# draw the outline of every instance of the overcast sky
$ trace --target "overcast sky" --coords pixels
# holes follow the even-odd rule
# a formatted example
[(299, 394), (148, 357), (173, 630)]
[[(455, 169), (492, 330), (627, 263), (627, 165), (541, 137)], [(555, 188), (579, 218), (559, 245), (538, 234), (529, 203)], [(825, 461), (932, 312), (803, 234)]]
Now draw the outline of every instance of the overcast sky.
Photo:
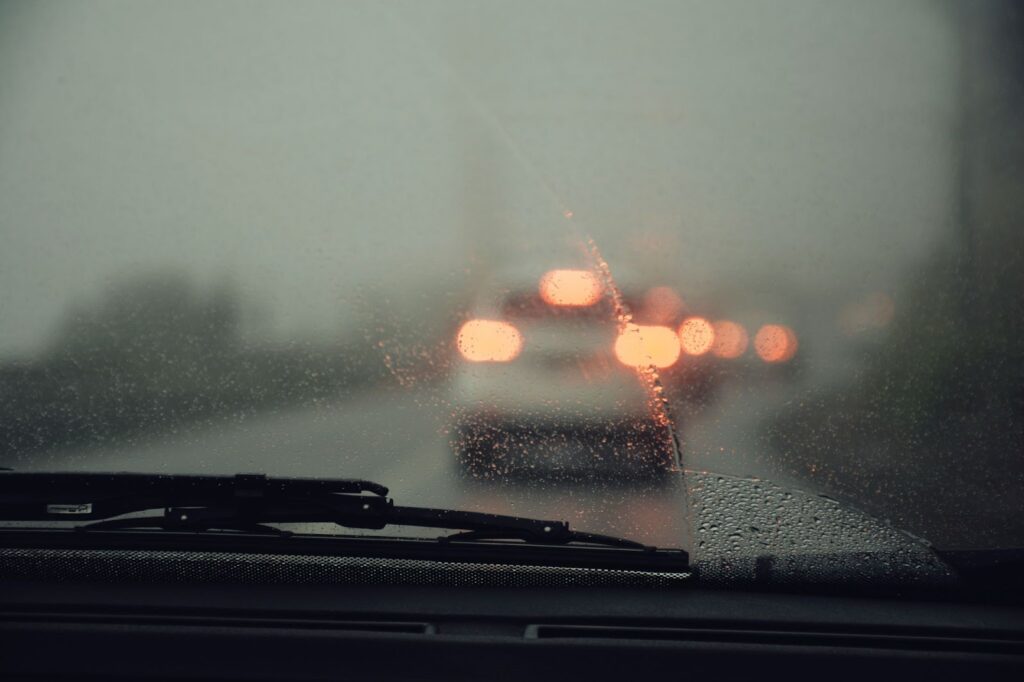
[(0, 357), (30, 353), (52, 332), (69, 303), (95, 296), (121, 274), (171, 268), (209, 283), (228, 278), (245, 294), (263, 303), (283, 334), (329, 332), (353, 312), (360, 287), (379, 286), (400, 302), (418, 301), (409, 288), (435, 279), (442, 288), (461, 282), (466, 269), (492, 267), (496, 259), (526, 260), (567, 241), (566, 208), (581, 231), (594, 235), (615, 266), (644, 270), (685, 289), (783, 274), (808, 290), (889, 288), (952, 227), (951, 134), (956, 122), (956, 38), (948, 17), (931, 1), (663, 2), (353, 3), (331, 2), (100, 2), (0, 3)]

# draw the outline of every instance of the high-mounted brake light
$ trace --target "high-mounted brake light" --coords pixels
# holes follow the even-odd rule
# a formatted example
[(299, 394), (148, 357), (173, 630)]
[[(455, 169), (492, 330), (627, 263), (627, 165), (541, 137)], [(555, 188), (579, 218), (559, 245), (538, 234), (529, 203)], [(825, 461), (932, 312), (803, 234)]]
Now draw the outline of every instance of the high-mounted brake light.
[(559, 306), (585, 307), (596, 304), (601, 298), (603, 288), (599, 279), (593, 272), (585, 270), (566, 270), (558, 269), (549, 271), (542, 276), (539, 283), (539, 292), (542, 300), (550, 305)]
[(457, 334), (456, 345), (461, 355), (467, 360), (473, 362), (508, 362), (513, 360), (520, 354), (523, 344), (523, 337), (516, 327), (507, 322), (495, 320), (475, 319), (463, 324)]

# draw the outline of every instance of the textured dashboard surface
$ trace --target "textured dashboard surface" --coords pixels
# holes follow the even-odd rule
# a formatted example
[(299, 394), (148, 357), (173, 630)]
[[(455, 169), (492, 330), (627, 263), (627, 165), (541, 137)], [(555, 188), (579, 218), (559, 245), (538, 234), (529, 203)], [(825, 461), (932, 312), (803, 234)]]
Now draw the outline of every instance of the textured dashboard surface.
[(508, 587), (561, 587), (576, 586), (669, 587), (683, 584), (692, 576), (685, 572), (674, 572), (480, 563), (350, 556), (289, 555), (264, 553), (133, 550), (0, 548), (0, 580), (86, 581), (129, 583), (343, 584)]

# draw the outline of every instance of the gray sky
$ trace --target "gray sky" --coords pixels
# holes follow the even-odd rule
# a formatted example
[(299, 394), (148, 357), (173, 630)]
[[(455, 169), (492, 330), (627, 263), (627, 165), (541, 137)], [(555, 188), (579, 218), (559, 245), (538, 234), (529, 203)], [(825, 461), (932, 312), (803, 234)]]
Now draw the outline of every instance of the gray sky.
[(956, 40), (948, 19), (933, 2), (851, 0), (844, 2), (409, 2), (403, 3), (97, 2), (0, 3), (0, 356), (29, 353), (52, 332), (69, 303), (96, 295), (119, 274), (173, 268), (210, 283), (226, 277), (265, 305), (283, 335), (331, 332), (355, 309), (360, 286), (390, 289), (398, 306), (421, 306), (408, 287), (435, 280), (441, 288), (455, 286), (468, 267), (484, 267), (500, 258), (527, 259), (566, 241), (565, 207), (616, 264), (650, 272), (685, 289), (782, 273), (806, 289), (889, 287), (949, 229), (952, 203), (950, 133), (955, 123)]

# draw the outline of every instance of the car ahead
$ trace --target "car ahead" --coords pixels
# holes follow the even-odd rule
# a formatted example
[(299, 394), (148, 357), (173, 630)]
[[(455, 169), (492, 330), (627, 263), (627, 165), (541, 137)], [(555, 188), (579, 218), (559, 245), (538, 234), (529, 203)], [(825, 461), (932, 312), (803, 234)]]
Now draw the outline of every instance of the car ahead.
[(462, 324), (455, 339), (458, 366), (451, 381), (455, 418), (450, 434), (459, 471), (483, 477), (530, 473), (543, 474), (595, 472), (627, 475), (664, 473), (676, 466), (676, 439), (657, 396), (657, 369), (674, 365), (680, 357), (679, 341), (672, 327), (632, 323), (630, 310), (635, 309), (634, 291), (604, 282), (599, 273), (590, 269), (552, 268), (497, 276), (479, 292), (471, 317)]

